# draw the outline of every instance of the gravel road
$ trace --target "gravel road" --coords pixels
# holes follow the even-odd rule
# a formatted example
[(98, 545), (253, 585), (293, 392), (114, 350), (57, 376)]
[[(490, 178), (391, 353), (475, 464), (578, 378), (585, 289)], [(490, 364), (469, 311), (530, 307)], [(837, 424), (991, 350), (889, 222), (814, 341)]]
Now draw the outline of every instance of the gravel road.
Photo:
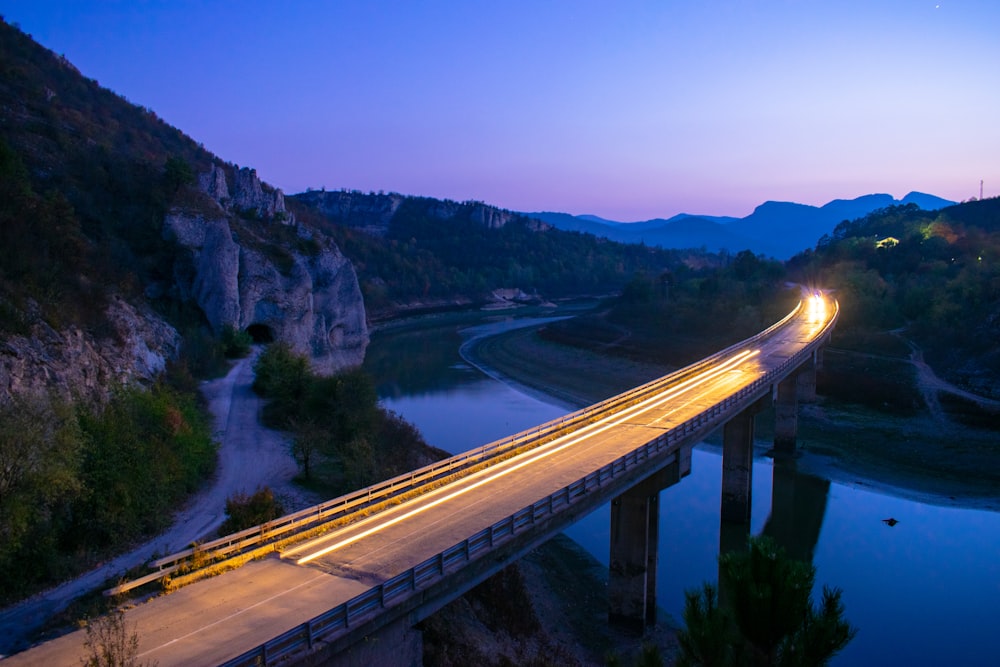
[(251, 493), (260, 487), (270, 486), (290, 511), (311, 503), (290, 482), (298, 470), (289, 452), (284, 434), (262, 427), (258, 420), (261, 401), (252, 391), (253, 363), (260, 351), (256, 348), (252, 356), (237, 361), (225, 377), (203, 383), (202, 392), (208, 402), (215, 424), (214, 438), (219, 442), (218, 462), (215, 475), (203, 490), (191, 498), (177, 514), (171, 527), (160, 535), (76, 578), (0, 611), (0, 656), (25, 647), (26, 639), (53, 615), (66, 608), (73, 599), (102, 586), (108, 580), (157, 556), (167, 555), (187, 547), (190, 543), (213, 538), (225, 517), (224, 510), (226, 498), (238, 492)]

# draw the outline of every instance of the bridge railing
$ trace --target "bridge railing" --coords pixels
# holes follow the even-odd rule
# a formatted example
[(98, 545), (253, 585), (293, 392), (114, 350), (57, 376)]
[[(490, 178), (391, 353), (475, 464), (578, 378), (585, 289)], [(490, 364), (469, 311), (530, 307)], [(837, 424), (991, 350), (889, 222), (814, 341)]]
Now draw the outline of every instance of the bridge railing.
[(743, 406), (792, 370), (801, 365), (828, 336), (839, 314), (839, 305), (835, 303), (836, 311), (826, 326), (809, 345), (722, 401), (597, 470), (498, 521), (424, 561), (320, 615), (224, 663), (221, 667), (245, 667), (274, 664), (305, 649), (311, 649), (316, 642), (332, 642), (352, 628), (405, 601), (409, 596), (418, 594), (456, 569), (506, 543), (540, 520), (550, 518), (572, 506), (587, 494), (619, 478), (624, 474), (697, 436), (703, 436), (731, 417), (730, 410)]
[(106, 596), (119, 594), (175, 573), (196, 557), (205, 563), (241, 553), (297, 532), (314, 528), (325, 522), (333, 521), (415, 490), (499, 457), (521, 447), (527, 446), (561, 430), (592, 419), (616, 408), (633, 402), (642, 396), (707, 367), (735, 351), (766, 338), (789, 323), (803, 308), (800, 302), (790, 313), (767, 329), (695, 363), (600, 402), (507, 437), (376, 484), (250, 528), (190, 547), (152, 561), (146, 565), (152, 572), (103, 591)]

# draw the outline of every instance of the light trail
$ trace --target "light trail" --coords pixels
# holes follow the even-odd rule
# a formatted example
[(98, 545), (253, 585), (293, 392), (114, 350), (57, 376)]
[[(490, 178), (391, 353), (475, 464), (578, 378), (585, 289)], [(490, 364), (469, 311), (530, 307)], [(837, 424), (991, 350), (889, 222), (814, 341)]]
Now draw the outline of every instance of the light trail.
[[(490, 475), (474, 483), (452, 492), (447, 495), (415, 508), (366, 530), (298, 559), (295, 563), (302, 565), (408, 519), (539, 461), (593, 436), (622, 424), (636, 416), (653, 409), (731, 370), (759, 354), (760, 350), (749, 351), (745, 350), (724, 363), (687, 380), (664, 392), (582, 428), (571, 436), (564, 436), (544, 446), (547, 450), (539, 453), (538, 448), (531, 451), (525, 460), (512, 465), (513, 459), (500, 465), (510, 465), (504, 470), (495, 473), (496, 466), (481, 472)], [(286, 551), (281, 557), (293, 555), (364, 525), (385, 519), (385, 513), (352, 525), (343, 530)], [(432, 494), (425, 494), (413, 502), (426, 500)], [(555, 447), (563, 438), (569, 439), (564, 443)], [(470, 476), (461, 481), (466, 482), (474, 477)], [(444, 492), (448, 487), (444, 487), (440, 492)]]

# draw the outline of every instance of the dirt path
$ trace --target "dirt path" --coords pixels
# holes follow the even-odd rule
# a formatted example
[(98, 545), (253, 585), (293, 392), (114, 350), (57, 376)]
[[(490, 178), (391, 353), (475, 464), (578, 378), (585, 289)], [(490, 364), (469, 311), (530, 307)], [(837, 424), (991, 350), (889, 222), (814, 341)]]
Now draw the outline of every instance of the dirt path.
[(82, 575), (0, 612), (0, 656), (20, 645), (51, 617), (67, 607), (75, 598), (102, 587), (106, 581), (154, 557), (179, 551), (193, 542), (212, 538), (225, 517), (224, 510), (226, 498), (237, 492), (252, 492), (261, 486), (270, 486), (290, 511), (309, 504), (290, 482), (298, 470), (288, 451), (283, 434), (262, 427), (258, 421), (261, 400), (252, 392), (253, 364), (258, 350), (250, 357), (238, 361), (226, 376), (203, 384), (202, 389), (215, 423), (214, 438), (220, 443), (216, 473), (208, 486), (189, 500), (176, 516), (172, 527), (162, 534)]
[(964, 390), (939, 377), (925, 361), (922, 349), (917, 344), (902, 336), (900, 330), (890, 332), (905, 342), (911, 350), (910, 361), (917, 373), (917, 386), (931, 415), (939, 422), (948, 419), (941, 406), (939, 398), (940, 393), (949, 393), (974, 403), (985, 410), (993, 412), (1000, 412), (1000, 401), (993, 400)]

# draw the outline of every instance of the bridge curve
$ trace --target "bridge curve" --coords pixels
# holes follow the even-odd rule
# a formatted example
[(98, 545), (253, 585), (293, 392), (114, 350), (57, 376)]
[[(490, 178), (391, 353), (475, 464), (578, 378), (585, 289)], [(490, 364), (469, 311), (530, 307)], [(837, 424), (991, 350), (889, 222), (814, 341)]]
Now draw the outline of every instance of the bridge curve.
[[(407, 629), (585, 515), (613, 499), (621, 509), (623, 530), (629, 529), (631, 499), (637, 497), (641, 516), (648, 516), (648, 499), (689, 472), (692, 446), (720, 427), (725, 427), (725, 458), (734, 459), (735, 483), (723, 484), (723, 508), (737, 518), (750, 497), (745, 446), (752, 445), (752, 414), (766, 402), (775, 401), (780, 416), (783, 397), (814, 369), (839, 313), (839, 305), (817, 294), (801, 303), (788, 316), (765, 331), (690, 366), (602, 402), (504, 440), (412, 473), (410, 488), (401, 476), (394, 496), (385, 484), (373, 486), (390, 501), (378, 512), (285, 549), (279, 554), (129, 610), (140, 626), (140, 654), (164, 665), (181, 664), (251, 665), (346, 654), (365, 637), (405, 635)], [(82, 645), (76, 633), (10, 658), (12, 664), (57, 664), (52, 644)], [(623, 579), (619, 609), (634, 612), (635, 599), (652, 586), (648, 577), (640, 581)], [(250, 596), (223, 603), (221, 590), (246, 589)], [(192, 616), (204, 621), (192, 630)], [(631, 558), (627, 544), (621, 558)], [(408, 498), (419, 485), (423, 492)], [(649, 613), (641, 602), (638, 614)], [(743, 453), (730, 456), (730, 447)], [(365, 489), (350, 498), (363, 498)]]

